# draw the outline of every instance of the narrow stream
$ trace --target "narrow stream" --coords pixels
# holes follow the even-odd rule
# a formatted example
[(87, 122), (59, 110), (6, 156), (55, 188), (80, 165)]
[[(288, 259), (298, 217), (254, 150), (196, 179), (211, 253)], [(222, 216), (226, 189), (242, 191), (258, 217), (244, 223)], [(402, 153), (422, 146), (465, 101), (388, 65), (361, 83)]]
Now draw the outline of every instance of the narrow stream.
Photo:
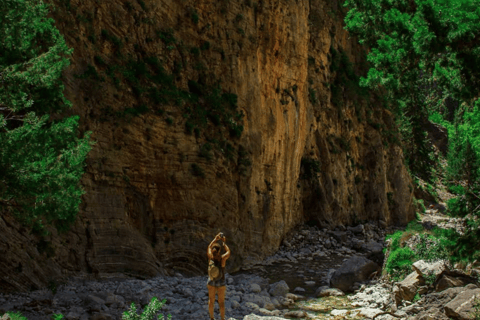
[[(298, 259), (298, 262), (281, 262), (270, 265), (262, 266), (257, 266), (245, 271), (239, 271), (231, 275), (246, 274), (254, 274), (268, 279), (270, 284), (283, 280), (289, 285), (290, 292), (304, 296), (308, 298), (313, 298), (318, 287), (326, 285), (326, 276), (329, 269), (337, 269), (347, 257), (340, 255), (335, 254), (321, 257), (316, 256), (306, 259)], [(297, 287), (305, 289), (305, 292), (294, 291)]]

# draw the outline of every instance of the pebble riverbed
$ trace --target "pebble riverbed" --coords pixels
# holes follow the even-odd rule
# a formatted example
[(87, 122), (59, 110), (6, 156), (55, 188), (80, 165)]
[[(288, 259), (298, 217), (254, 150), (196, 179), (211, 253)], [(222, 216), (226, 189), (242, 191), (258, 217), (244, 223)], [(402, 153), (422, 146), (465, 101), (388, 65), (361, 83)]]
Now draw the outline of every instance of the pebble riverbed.
[[(345, 260), (354, 255), (368, 255), (372, 248), (383, 248), (384, 233), (377, 224), (366, 224), (359, 227), (338, 229), (334, 231), (305, 227), (296, 230), (287, 236), (277, 253), (261, 261), (254, 261), (249, 265), (245, 265), (238, 273), (226, 275), (227, 289), (225, 306), (227, 319), (252, 319), (246, 315), (255, 314), (263, 316), (294, 317), (304, 318), (301, 314), (292, 310), (293, 302), (313, 298), (319, 287), (327, 285), (332, 271)], [(178, 273), (170, 277), (161, 276), (144, 280), (114, 277), (108, 279), (88, 280), (80, 278), (71, 278), (69, 282), (58, 287), (55, 293), (47, 289), (15, 294), (0, 294), (0, 315), (7, 311), (19, 312), (30, 320), (51, 319), (52, 314), (61, 313), (69, 320), (84, 320), (121, 319), (123, 312), (127, 310), (132, 302), (136, 304), (138, 312), (154, 297), (168, 300), (159, 313), (171, 314), (173, 320), (194, 319), (208, 319), (208, 294), (206, 284), (207, 276), (185, 277)], [(219, 319), (218, 303), (215, 303), (215, 316)], [(285, 290), (285, 286), (290, 294), (278, 294), (278, 290)]]

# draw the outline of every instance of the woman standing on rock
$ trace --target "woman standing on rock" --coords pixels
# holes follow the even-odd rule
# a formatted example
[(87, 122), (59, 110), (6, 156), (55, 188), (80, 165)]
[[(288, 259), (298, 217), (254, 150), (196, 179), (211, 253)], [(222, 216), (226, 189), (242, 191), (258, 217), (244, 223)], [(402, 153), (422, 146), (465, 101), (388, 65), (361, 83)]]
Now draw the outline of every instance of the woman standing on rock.
[[(208, 247), (207, 254), (209, 261), (208, 272), (209, 278), (207, 282), (209, 298), (209, 313), (212, 320), (214, 319), (214, 305), (216, 292), (218, 295), (218, 301), (222, 320), (225, 320), (225, 294), (226, 290), (225, 275), (225, 269), (226, 261), (230, 256), (230, 250), (226, 244), (226, 238), (223, 233), (219, 233), (210, 244)], [(223, 244), (225, 251), (223, 255), (221, 253)], [(222, 240), (222, 245), (220, 245), (217, 241)]]

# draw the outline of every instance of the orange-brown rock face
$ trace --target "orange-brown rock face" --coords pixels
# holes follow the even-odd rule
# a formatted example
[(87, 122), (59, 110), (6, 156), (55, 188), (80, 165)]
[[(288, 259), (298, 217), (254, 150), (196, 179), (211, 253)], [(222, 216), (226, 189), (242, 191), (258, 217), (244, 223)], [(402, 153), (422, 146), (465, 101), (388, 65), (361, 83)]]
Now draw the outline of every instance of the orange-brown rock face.
[[(90, 154), (83, 183), (86, 191), (77, 223), (68, 234), (43, 239), (53, 248), (49, 255), (43, 250), (28, 250), (32, 260), (21, 254), (10, 254), (15, 263), (4, 260), (0, 278), (5, 290), (24, 290), (45, 284), (53, 275), (51, 270), (67, 275), (82, 273), (123, 273), (150, 276), (170, 270), (194, 274), (206, 273), (206, 248), (217, 232), (223, 231), (232, 250), (228, 270), (234, 271), (246, 260), (259, 259), (275, 251), (285, 234), (297, 224), (307, 221), (332, 226), (370, 219), (403, 224), (412, 218), (410, 179), (403, 164), (401, 149), (387, 134), (394, 129), (392, 116), (375, 99), (357, 94), (358, 86), (349, 86), (348, 59), (357, 68), (364, 59), (362, 48), (343, 29), (339, 5), (329, 0), (291, 1), (281, 0), (184, 0), (130, 1), (108, 0), (54, 1), (56, 11), (51, 14), (70, 47), (74, 48), (70, 66), (64, 75), (65, 95), (74, 105), (73, 113), (81, 115), (84, 129), (92, 131), (96, 144)], [(216, 103), (214, 90), (220, 84), (222, 93), (237, 94), (237, 109), (214, 111), (243, 115), (242, 119), (228, 116), (219, 121), (212, 114), (202, 118), (200, 105), (208, 109)], [(21, 241), (33, 249), (40, 238), (27, 233), (10, 220), (11, 225), (0, 224), (0, 228), (22, 236), (11, 237), (10, 247), (18, 247)], [(121, 71), (130, 60), (146, 61), (147, 57), (156, 57), (165, 70), (155, 67), (131, 67), (131, 73)], [(10, 281), (19, 262), (23, 267), (22, 281)], [(162, 88), (156, 98), (150, 99), (154, 88)], [(146, 76), (155, 69), (161, 77)]]

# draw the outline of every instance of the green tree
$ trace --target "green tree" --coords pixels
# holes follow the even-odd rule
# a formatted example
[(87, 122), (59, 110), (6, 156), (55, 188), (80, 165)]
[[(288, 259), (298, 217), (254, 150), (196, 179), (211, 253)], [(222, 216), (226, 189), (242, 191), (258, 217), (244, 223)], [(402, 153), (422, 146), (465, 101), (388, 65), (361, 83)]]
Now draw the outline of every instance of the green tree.
[(360, 43), (366, 44), (371, 50), (367, 57), (372, 66), (366, 78), (361, 78), (361, 85), (376, 89), (381, 88), (387, 92), (391, 108), (395, 110), (404, 139), (407, 162), (414, 173), (419, 174), (430, 169), (431, 152), (425, 139), (424, 125), (428, 115), (428, 109), (441, 103), (448, 97), (470, 103), (477, 97), (480, 78), (480, 0), (347, 0), (344, 5), (350, 8), (345, 19), (347, 31), (359, 37)]
[(60, 114), (72, 104), (63, 96), (64, 87), (60, 79), (61, 73), (70, 63), (64, 56), (72, 54), (73, 50), (68, 48), (64, 39), (54, 25), (54, 19), (47, 18), (48, 6), (37, 0), (2, 0), (0, 4), (0, 191), (0, 205), (2, 210), (11, 210), (25, 224), (42, 229), (43, 222), (52, 223), (61, 230), (66, 230), (75, 219), (83, 192), (79, 182), (84, 171), (85, 158), (91, 148), (90, 133), (86, 133), (83, 138), (78, 137), (78, 116), (65, 117)]

